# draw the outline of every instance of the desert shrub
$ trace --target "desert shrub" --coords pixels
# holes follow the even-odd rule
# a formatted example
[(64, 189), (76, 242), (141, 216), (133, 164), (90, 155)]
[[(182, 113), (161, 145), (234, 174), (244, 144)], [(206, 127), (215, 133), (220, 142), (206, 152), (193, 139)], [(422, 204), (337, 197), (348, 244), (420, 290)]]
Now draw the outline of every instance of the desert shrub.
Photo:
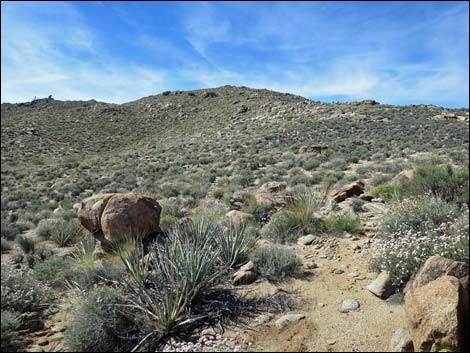
[(61, 247), (66, 246), (72, 242), (76, 239), (83, 233), (84, 229), (80, 223), (77, 219), (72, 219), (70, 220), (59, 220), (53, 228), (50, 237), (55, 243)]
[(33, 254), (35, 249), (35, 243), (34, 239), (28, 237), (22, 236), (18, 236), (16, 239), (17, 242), (24, 253), (29, 254)]
[(18, 317), (18, 314), (14, 312), (1, 309), (1, 352), (15, 352), (20, 350), (22, 345), (20, 338), (21, 336), (18, 332), (21, 326), (21, 322)]
[(55, 227), (57, 227), (59, 220), (57, 219), (43, 219), (38, 223), (38, 227), (36, 229), (36, 234), (41, 237), (42, 237), (46, 239), (52, 238), (51, 237), (54, 231)]
[(123, 310), (122, 306), (126, 301), (124, 293), (117, 288), (99, 287), (90, 290), (84, 293), (77, 302), (73, 310), (73, 314), (64, 335), (68, 346), (72, 351), (83, 352), (120, 352), (129, 351), (137, 344), (139, 336), (139, 330), (136, 322), (130, 319)]
[(461, 210), (454, 204), (450, 204), (439, 198), (425, 196), (412, 199), (406, 199), (394, 206), (381, 226), (374, 248), (375, 252), (371, 265), (372, 269), (389, 271), (396, 286), (403, 286), (413, 274), (417, 272), (427, 259), (432, 256), (437, 255), (456, 260), (468, 262), (469, 251), (468, 244), (468, 209)]
[(21, 272), (15, 271), (8, 267), (2, 265), (1, 272), (1, 309), (4, 310), (16, 311), (21, 313), (37, 310), (50, 301), (52, 297), (52, 293), (49, 287), (45, 284), (38, 281), (31, 276), (31, 271)]
[(11, 243), (7, 240), (3, 238), (1, 238), (1, 253), (6, 252), (12, 249), (12, 247)]
[(374, 187), (370, 191), (373, 196), (377, 198), (381, 198), (384, 200), (389, 200), (393, 198), (397, 198), (399, 194), (399, 188), (397, 185), (389, 184), (382, 184)]
[(271, 280), (279, 280), (289, 276), (301, 273), (303, 264), (301, 259), (296, 254), (294, 251), (282, 245), (275, 244), (271, 245), (263, 246), (257, 249), (253, 256), (253, 261), (255, 264), (257, 271), (264, 277)]
[(320, 165), (320, 161), (318, 159), (312, 158), (310, 158), (303, 161), (303, 165), (304, 169), (308, 170), (310, 170), (308, 171), (317, 169)]
[(32, 277), (38, 281), (42, 283), (46, 283), (51, 287), (57, 288), (63, 286), (65, 277), (64, 276), (66, 270), (70, 267), (70, 263), (65, 259), (57, 256), (54, 256), (49, 258), (42, 262), (37, 263), (34, 267), (32, 273)]
[(160, 202), (162, 208), (162, 212), (160, 218), (160, 224), (162, 229), (168, 229), (176, 224), (177, 220), (185, 216), (181, 209), (182, 207), (173, 200), (169, 199), (165, 199)]
[(1, 228), (1, 238), (3, 239), (10, 240), (10, 241), (15, 239), (17, 235), (21, 233), (22, 232), (13, 225), (14, 224), (3, 222), (3, 220), (2, 219)]
[(243, 207), (241, 211), (254, 215), (255, 219), (258, 223), (264, 224), (268, 222), (270, 218), (271, 214), (271, 213), (270, 209), (263, 205), (257, 204)]
[(338, 234), (342, 234), (343, 232), (354, 233), (358, 232), (361, 225), (360, 221), (358, 217), (350, 213), (346, 212), (341, 212), (343, 213), (331, 214), (325, 221), (325, 225), (328, 231)]
[(416, 169), (414, 179), (404, 182), (399, 185), (399, 190), (402, 197), (408, 197), (430, 193), (449, 202), (468, 203), (469, 199), (469, 173), (467, 168), (455, 169), (449, 165), (436, 165), (424, 163), (418, 165)]

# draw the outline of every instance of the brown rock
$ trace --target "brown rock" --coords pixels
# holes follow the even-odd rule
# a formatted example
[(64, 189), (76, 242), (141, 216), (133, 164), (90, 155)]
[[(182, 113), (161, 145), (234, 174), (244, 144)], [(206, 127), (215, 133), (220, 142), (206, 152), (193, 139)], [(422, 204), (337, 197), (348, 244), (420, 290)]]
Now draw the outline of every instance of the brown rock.
[(464, 288), (468, 289), (469, 265), (465, 263), (452, 260), (438, 256), (432, 256), (424, 264), (413, 279), (407, 285), (405, 292), (411, 289), (415, 289), (423, 286), (444, 275), (452, 276), (458, 278)]
[(360, 181), (349, 182), (347, 181), (343, 181), (333, 186), (329, 191), (327, 195), (327, 203), (334, 201), (338, 203), (343, 201), (351, 197), (356, 196), (360, 196), (364, 191), (364, 183)]
[(465, 344), (464, 338), (466, 333), (464, 321), (468, 318), (468, 307), (465, 313), (464, 294), (458, 278), (452, 276), (444, 275), (420, 287), (415, 288), (407, 292), (405, 296), (405, 311), (411, 327), (414, 345), (417, 351), (438, 351), (445, 348), (454, 351), (460, 351), (464, 348)]
[(240, 211), (236, 210), (230, 210), (226, 215), (227, 219), (236, 227), (246, 224), (255, 220), (255, 219), (254, 215)]
[(238, 270), (232, 277), (232, 282), (236, 287), (237, 285), (250, 284), (257, 280), (257, 275), (254, 271), (248, 270), (247, 271), (243, 270)]
[(131, 193), (125, 194), (116, 194), (109, 198), (106, 206), (101, 216), (101, 227), (105, 240), (114, 242), (122, 240), (127, 236), (146, 238), (150, 235), (161, 231), (159, 226), (161, 210), (161, 206), (155, 200), (145, 196)]
[(255, 199), (257, 204), (260, 205), (264, 206), (268, 208), (279, 207), (283, 207), (289, 204), (292, 200), (293, 199), (287, 196), (283, 196), (265, 192), (263, 193), (259, 193), (255, 194)]
[(101, 217), (104, 210), (110, 198), (116, 194), (111, 193), (109, 194), (98, 194), (87, 198), (80, 202), (78, 209), (78, 217), (80, 222), (83, 226), (85, 228), (92, 233), (101, 232)]
[(390, 182), (391, 184), (396, 185), (401, 184), (399, 183), (404, 182), (412, 180), (414, 177), (414, 170), (412, 169), (407, 169), (409, 170), (404, 170), (395, 176)]

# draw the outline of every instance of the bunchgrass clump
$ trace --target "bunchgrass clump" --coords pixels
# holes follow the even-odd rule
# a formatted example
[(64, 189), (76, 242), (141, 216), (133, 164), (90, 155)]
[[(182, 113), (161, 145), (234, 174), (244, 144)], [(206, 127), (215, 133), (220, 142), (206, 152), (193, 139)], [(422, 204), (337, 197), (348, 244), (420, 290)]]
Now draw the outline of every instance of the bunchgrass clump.
[(126, 302), (126, 296), (119, 288), (103, 287), (98, 287), (83, 293), (76, 302), (74, 306), (72, 318), (68, 325), (67, 329), (64, 336), (68, 346), (72, 351), (83, 352), (121, 352), (130, 351), (138, 342), (140, 336), (137, 322), (135, 322), (127, 315), (123, 306)]
[(293, 196), (292, 203), (287, 206), (286, 209), (274, 214), (267, 226), (267, 237), (275, 242), (282, 243), (286, 243), (295, 242), (302, 234), (318, 232), (323, 230), (323, 223), (318, 219), (314, 217), (314, 213), (320, 209), (322, 204), (322, 199), (318, 193), (308, 189), (303, 189), (302, 191), (296, 192)]
[(346, 212), (332, 214), (325, 220), (325, 224), (328, 231), (337, 234), (341, 234), (345, 232), (352, 233), (350, 234), (356, 233), (360, 230), (361, 224), (360, 219), (356, 215)]
[(302, 273), (302, 268), (303, 264), (301, 259), (296, 254), (293, 250), (279, 244), (269, 245), (263, 246), (257, 249), (253, 256), (253, 260), (257, 270), (262, 276), (270, 280), (279, 280), (284, 278), (290, 276)]

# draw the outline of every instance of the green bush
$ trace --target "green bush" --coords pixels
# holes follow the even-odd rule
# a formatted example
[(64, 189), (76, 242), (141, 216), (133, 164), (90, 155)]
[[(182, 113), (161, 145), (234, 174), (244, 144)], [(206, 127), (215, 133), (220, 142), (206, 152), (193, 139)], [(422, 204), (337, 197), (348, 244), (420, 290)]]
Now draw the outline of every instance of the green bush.
[(468, 206), (469, 198), (469, 172), (467, 168), (455, 169), (449, 165), (436, 165), (424, 163), (417, 166), (414, 178), (409, 181), (402, 182), (399, 186), (400, 194), (404, 197), (408, 197), (430, 193), (435, 196), (443, 199), (449, 202), (456, 202), (460, 204), (466, 203)]
[(398, 186), (391, 184), (381, 184), (372, 188), (370, 192), (374, 197), (383, 199), (384, 200), (389, 200), (393, 198), (393, 197), (397, 197), (399, 190)]
[(36, 229), (36, 234), (41, 237), (45, 239), (50, 239), (53, 233), (55, 228), (58, 226), (59, 220), (57, 219), (43, 219), (38, 223), (38, 227)]
[(346, 212), (343, 213), (333, 214), (328, 217), (325, 221), (325, 225), (328, 231), (338, 234), (342, 234), (344, 232), (352, 233), (356, 233), (359, 231), (361, 224), (360, 219), (356, 216)]
[(16, 239), (17, 242), (25, 254), (33, 254), (35, 250), (35, 243), (34, 239), (28, 237), (22, 236), (18, 236)]
[(121, 352), (130, 351), (138, 342), (139, 334), (139, 330), (136, 322), (129, 318), (123, 310), (122, 305), (126, 303), (126, 298), (124, 293), (117, 288), (99, 287), (91, 290), (84, 293), (74, 307), (72, 318), (64, 334), (67, 344), (71, 351), (84, 352)]
[(55, 256), (53, 256), (40, 263), (36, 264), (32, 272), (32, 277), (41, 283), (45, 283), (52, 287), (58, 288), (64, 285), (64, 275), (66, 270), (70, 267), (70, 263), (66, 259)]
[(18, 332), (20, 328), (21, 324), (20, 320), (18, 318), (18, 314), (13, 312), (1, 309), (1, 352), (14, 352), (19, 351), (22, 347), (21, 340), (21, 336)]
[(1, 253), (6, 252), (12, 249), (12, 247), (11, 243), (7, 240), (3, 238), (1, 238)]
[(253, 256), (253, 261), (255, 264), (257, 271), (264, 277), (270, 280), (279, 280), (289, 276), (302, 273), (302, 268), (303, 264), (301, 259), (296, 254), (294, 251), (282, 245), (276, 244), (272, 245), (263, 246), (257, 249)]

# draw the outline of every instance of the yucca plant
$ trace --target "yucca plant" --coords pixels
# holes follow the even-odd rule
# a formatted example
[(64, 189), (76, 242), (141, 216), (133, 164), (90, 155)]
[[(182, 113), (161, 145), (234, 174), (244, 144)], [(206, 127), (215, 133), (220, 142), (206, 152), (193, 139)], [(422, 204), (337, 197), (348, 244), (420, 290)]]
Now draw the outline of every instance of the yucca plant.
[(54, 228), (51, 232), (50, 238), (60, 247), (68, 245), (73, 239), (77, 239), (84, 229), (81, 225), (78, 220), (74, 219), (69, 221), (62, 220), (57, 223)]
[(125, 285), (133, 294), (132, 298), (127, 306), (136, 309), (143, 314), (144, 321), (158, 333), (165, 334), (176, 331), (185, 326), (201, 318), (201, 316), (192, 316), (189, 309), (195, 298), (217, 285), (225, 272), (225, 267), (219, 265), (219, 250), (214, 247), (214, 232), (219, 231), (217, 226), (202, 218), (197, 221), (178, 226), (172, 231), (167, 240), (163, 243), (154, 242), (149, 248), (149, 254), (142, 260), (143, 248), (142, 244), (139, 240), (133, 250), (118, 249), (119, 254), (130, 275), (130, 279)]
[(233, 223), (229, 223), (227, 232), (221, 231), (215, 233), (215, 239), (214, 239), (219, 250), (219, 258), (222, 263), (229, 268), (233, 268), (246, 262), (253, 247), (254, 243), (254, 239), (247, 231), (246, 225), (235, 226)]

